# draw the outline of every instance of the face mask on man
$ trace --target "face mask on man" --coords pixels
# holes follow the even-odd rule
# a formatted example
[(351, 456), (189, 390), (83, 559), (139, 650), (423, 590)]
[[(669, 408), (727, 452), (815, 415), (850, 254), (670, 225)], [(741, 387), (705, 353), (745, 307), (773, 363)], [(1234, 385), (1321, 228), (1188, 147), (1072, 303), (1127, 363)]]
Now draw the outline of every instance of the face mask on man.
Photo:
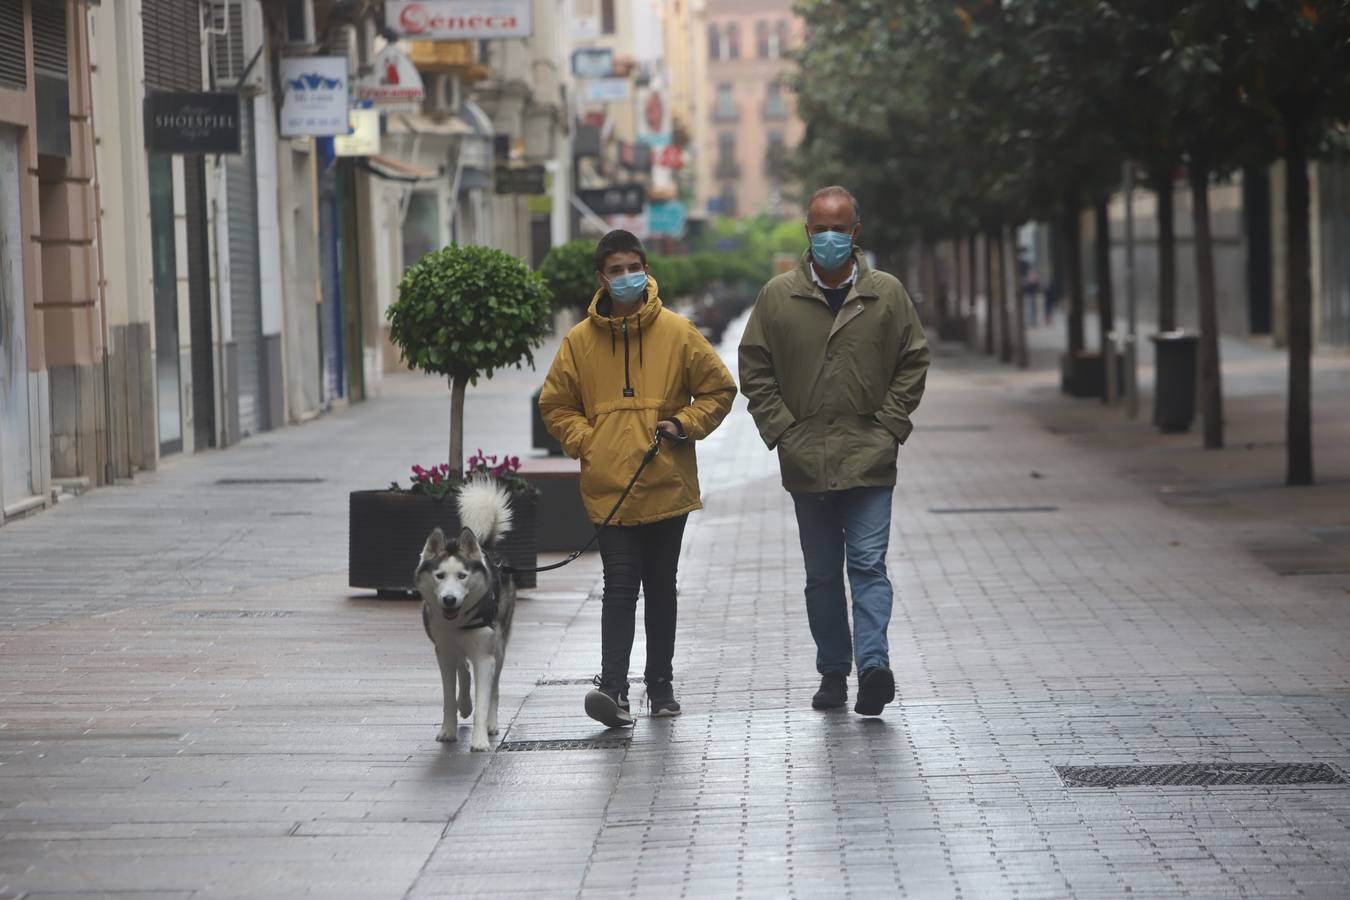
[(608, 289), (611, 297), (615, 300), (622, 303), (631, 303), (645, 295), (647, 284), (647, 272), (637, 272), (611, 278), (608, 282)]
[(853, 245), (853, 237), (851, 233), (825, 231), (810, 236), (811, 253), (816, 262), (823, 268), (827, 270), (835, 269), (841, 266), (850, 258)]

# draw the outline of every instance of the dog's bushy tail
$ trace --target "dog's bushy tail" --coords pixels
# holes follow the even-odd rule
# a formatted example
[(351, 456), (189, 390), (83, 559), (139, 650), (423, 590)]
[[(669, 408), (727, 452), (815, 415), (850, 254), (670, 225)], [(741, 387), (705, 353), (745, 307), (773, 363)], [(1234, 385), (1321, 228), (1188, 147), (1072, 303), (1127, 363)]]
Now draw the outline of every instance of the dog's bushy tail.
[(461, 524), (470, 529), (481, 544), (490, 545), (510, 530), (512, 518), (509, 492), (500, 482), (490, 476), (480, 474), (472, 477), (458, 492), (457, 502)]

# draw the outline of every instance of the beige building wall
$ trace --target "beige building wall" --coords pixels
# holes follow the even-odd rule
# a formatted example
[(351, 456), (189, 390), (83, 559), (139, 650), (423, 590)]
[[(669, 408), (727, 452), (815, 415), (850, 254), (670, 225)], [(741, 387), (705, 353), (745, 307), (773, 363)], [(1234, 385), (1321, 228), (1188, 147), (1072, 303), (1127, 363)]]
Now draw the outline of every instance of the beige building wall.
[(797, 115), (794, 99), (784, 80), (791, 64), (782, 57), (786, 50), (801, 43), (802, 23), (793, 13), (791, 0), (715, 0), (706, 4), (702, 53), (706, 63), (707, 110), (704, 120), (707, 129), (701, 144), (700, 208), (704, 212), (742, 217), (765, 213), (780, 216), (796, 215), (800, 210), (788, 184), (766, 164), (771, 151), (781, 157), (793, 151), (805, 129)]

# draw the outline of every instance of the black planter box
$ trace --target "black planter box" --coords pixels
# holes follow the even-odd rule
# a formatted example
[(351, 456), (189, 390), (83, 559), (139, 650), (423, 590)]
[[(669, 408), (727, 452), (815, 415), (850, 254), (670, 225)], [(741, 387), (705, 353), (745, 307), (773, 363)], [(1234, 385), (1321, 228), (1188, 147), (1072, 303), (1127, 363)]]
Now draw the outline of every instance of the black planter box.
[[(425, 495), (401, 491), (373, 490), (352, 492), (349, 496), (349, 586), (385, 592), (405, 592), (415, 590), (414, 576), (426, 539), (434, 528), (440, 527), (449, 539), (457, 537), (461, 529), (454, 495), (439, 499)], [(519, 568), (537, 567), (537, 498), (532, 494), (512, 496), (513, 523), (502, 543), (502, 552), (506, 563)], [(514, 575), (516, 587), (527, 588), (537, 586), (536, 573)]]
[[(1081, 350), (1078, 354), (1061, 354), (1061, 391), (1074, 397), (1095, 398), (1106, 398), (1106, 366), (1102, 353)], [(1125, 380), (1125, 368), (1123, 355), (1116, 355), (1118, 391), (1123, 392)]]

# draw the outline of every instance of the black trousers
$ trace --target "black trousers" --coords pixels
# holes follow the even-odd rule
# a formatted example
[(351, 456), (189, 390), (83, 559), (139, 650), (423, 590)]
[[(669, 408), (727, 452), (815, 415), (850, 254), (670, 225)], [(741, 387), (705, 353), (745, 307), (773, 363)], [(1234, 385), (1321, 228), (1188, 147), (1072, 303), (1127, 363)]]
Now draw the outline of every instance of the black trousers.
[(637, 600), (640, 586), (645, 598), (644, 620), (646, 637), (647, 659), (644, 675), (648, 682), (660, 679), (671, 680), (677, 615), (676, 587), (677, 567), (687, 519), (686, 515), (639, 526), (611, 526), (603, 531), (599, 540), (604, 578), (601, 636), (602, 654), (601, 682), (627, 690), (630, 659), (634, 637)]

